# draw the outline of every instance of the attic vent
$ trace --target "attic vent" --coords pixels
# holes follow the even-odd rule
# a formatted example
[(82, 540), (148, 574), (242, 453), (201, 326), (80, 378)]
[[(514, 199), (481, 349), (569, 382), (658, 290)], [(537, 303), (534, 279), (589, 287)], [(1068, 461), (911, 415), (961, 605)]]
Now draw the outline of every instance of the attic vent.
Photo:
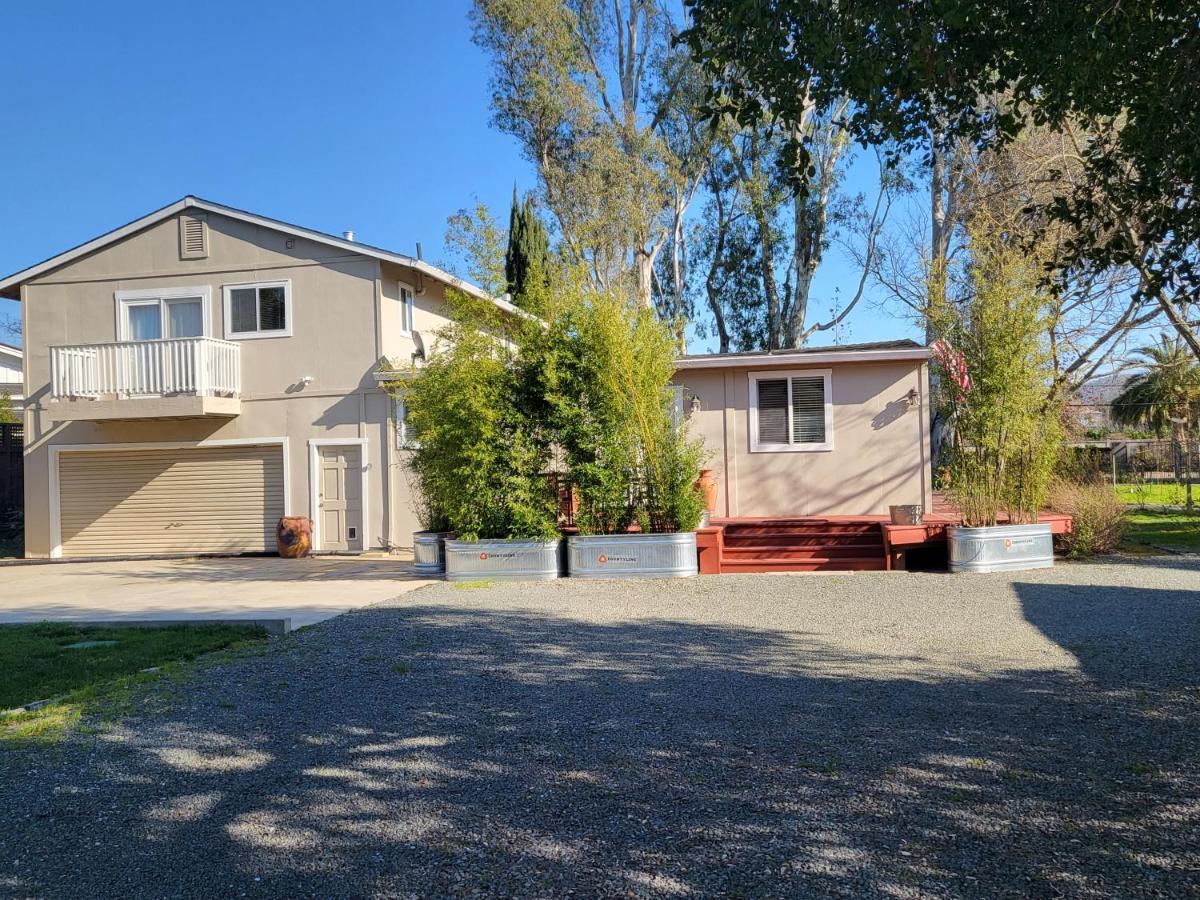
[(198, 259), (208, 257), (208, 232), (205, 214), (199, 213), (181, 214), (179, 219), (180, 235), (180, 255), (182, 259)]

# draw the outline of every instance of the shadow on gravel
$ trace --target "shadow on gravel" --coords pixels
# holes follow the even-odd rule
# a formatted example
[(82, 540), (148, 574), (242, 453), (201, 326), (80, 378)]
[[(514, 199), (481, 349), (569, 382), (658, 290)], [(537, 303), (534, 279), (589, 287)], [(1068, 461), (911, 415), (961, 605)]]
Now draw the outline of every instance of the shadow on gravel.
[[(1045, 669), (977, 680), (898, 675), (895, 658), (848, 656), (807, 636), (654, 620), (602, 625), (531, 613), (467, 610), (436, 604), (360, 610), (281, 643), (274, 652), (220, 669), (166, 721), (134, 720), (122, 741), (83, 751), (34, 794), (0, 787), (0, 888), (40, 896), (440, 896), (468, 893), (520, 896), (721, 894), (739, 896), (886, 895), (1188, 895), (1200, 888), (1196, 622), (1198, 595), (1019, 584), (1014, 589), (1029, 622), (1080, 659), (1081, 671)], [(1141, 653), (1138, 641), (1153, 637), (1171, 653)]]

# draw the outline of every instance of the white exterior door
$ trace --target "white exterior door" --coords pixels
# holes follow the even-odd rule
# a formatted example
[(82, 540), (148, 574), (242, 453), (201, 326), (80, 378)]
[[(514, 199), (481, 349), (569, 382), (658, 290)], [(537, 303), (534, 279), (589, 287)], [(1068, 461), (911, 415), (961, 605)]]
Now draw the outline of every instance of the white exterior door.
[(320, 551), (361, 551), (364, 547), (363, 537), (362, 470), (362, 451), (360, 446), (342, 445), (328, 445), (318, 447), (318, 514), (320, 518)]

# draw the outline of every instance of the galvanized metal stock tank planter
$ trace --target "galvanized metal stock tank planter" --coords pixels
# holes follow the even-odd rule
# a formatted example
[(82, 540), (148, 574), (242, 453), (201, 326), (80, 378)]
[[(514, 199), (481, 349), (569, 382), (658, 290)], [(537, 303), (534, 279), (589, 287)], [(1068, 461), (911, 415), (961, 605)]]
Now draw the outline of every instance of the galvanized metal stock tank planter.
[(645, 533), (611, 535), (573, 536), (568, 539), (568, 574), (573, 578), (596, 579), (650, 577), (689, 577), (699, 574), (695, 532), (656, 534)]
[(487, 580), (553, 580), (561, 576), (561, 540), (508, 539), (471, 541), (449, 540), (444, 541), (445, 553), (446, 577), (448, 581)]
[(445, 556), (444, 541), (453, 537), (453, 532), (442, 532), (420, 531), (414, 533), (413, 538), (414, 556), (413, 573), (418, 575), (433, 576), (441, 576), (445, 571)]
[(1054, 563), (1052, 530), (1049, 524), (1001, 525), (984, 527), (947, 526), (950, 572), (998, 572), (1052, 567)]

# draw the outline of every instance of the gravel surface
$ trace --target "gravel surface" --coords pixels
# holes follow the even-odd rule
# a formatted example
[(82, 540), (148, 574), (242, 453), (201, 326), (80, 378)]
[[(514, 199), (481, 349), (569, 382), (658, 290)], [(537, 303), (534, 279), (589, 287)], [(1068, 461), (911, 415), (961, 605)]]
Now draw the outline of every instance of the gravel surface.
[(1200, 879), (1200, 564), (1180, 558), (1149, 558), (992, 576), (889, 574), (724, 576), (677, 582), (580, 582), (427, 588), (278, 640), (257, 655), (208, 665), (187, 684), (147, 687), (134, 717), (75, 736), (57, 751), (0, 753), (0, 895), (69, 897), (766, 896), (1198, 896)]

